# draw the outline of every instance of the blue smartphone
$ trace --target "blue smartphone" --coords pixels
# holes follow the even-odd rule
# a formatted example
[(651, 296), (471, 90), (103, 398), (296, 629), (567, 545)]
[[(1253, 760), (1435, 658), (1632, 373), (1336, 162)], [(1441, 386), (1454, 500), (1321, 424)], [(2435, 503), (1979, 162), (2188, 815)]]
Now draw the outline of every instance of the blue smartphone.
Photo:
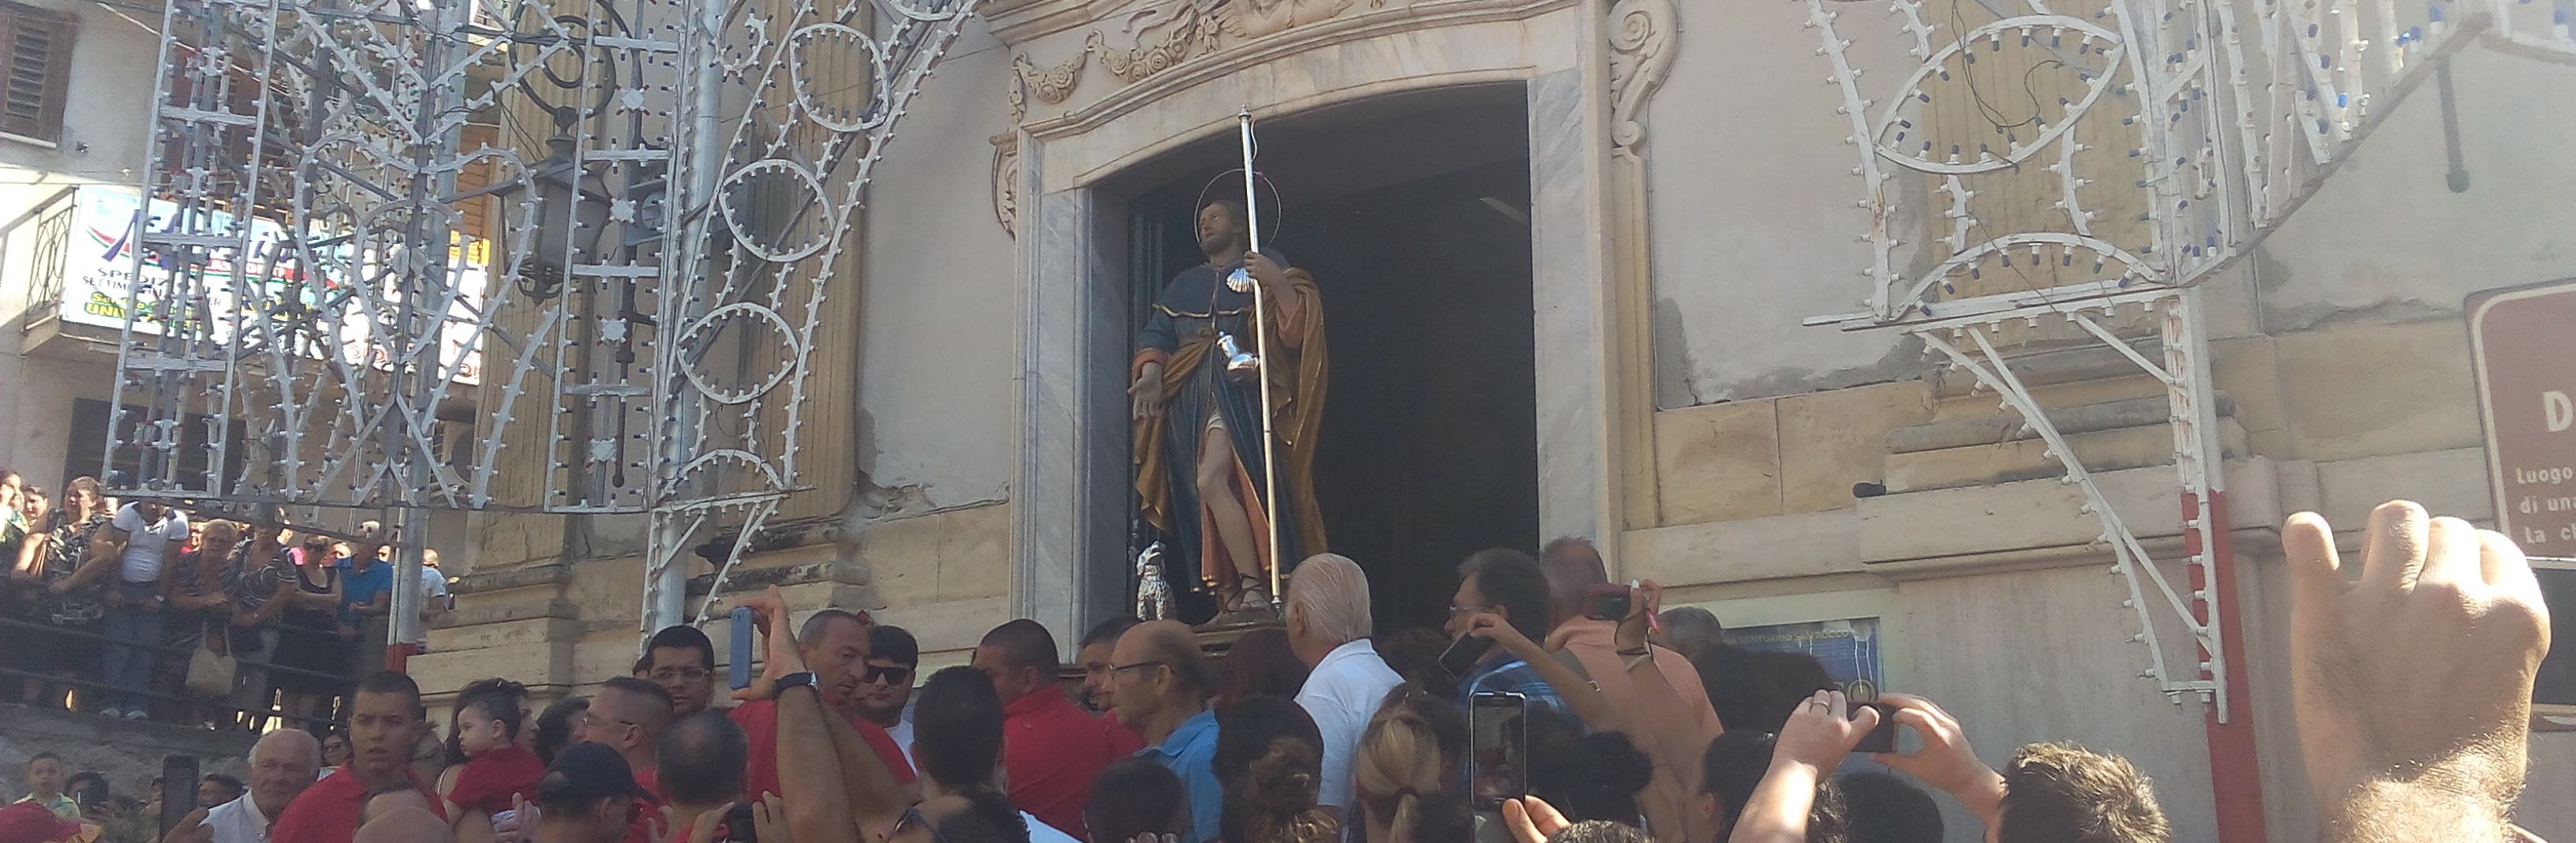
[(755, 627), (755, 612), (750, 606), (735, 607), (731, 612), (730, 649), (728, 672), (730, 687), (737, 689), (748, 688), (752, 681), (753, 653), (757, 633)]

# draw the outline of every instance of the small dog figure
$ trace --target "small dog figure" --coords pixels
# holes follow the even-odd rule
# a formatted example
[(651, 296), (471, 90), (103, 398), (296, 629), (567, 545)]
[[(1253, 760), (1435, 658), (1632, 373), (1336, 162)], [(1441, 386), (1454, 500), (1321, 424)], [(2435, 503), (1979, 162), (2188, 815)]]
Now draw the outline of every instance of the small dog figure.
[(1145, 548), (1138, 556), (1136, 570), (1139, 583), (1134, 606), (1136, 617), (1148, 621), (1174, 618), (1175, 611), (1170, 585), (1164, 575), (1164, 544), (1158, 541)]

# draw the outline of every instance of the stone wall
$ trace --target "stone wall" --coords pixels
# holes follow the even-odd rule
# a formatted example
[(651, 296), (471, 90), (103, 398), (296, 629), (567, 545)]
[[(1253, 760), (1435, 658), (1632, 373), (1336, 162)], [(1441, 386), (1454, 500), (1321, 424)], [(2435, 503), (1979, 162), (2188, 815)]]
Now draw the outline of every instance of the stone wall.
[(176, 754), (196, 757), (202, 772), (245, 776), (246, 756), (257, 736), (245, 733), (221, 732), (157, 723), (114, 721), (92, 715), (0, 703), (0, 793), (13, 798), (26, 794), (26, 761), (36, 753), (50, 751), (62, 756), (65, 775), (92, 769), (106, 774), (115, 794), (142, 797), (141, 787), (161, 771), (164, 756)]

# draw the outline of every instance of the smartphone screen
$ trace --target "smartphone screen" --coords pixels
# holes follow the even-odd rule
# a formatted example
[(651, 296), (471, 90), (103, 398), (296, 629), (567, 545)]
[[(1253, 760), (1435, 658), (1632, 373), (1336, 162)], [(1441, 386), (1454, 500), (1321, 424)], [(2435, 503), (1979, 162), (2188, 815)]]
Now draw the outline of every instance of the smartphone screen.
[(195, 809), (199, 769), (198, 760), (191, 756), (173, 754), (165, 756), (162, 777), (164, 794), (161, 807), (161, 815), (153, 820), (164, 835)]
[(732, 689), (748, 688), (752, 681), (753, 649), (757, 636), (754, 610), (747, 606), (733, 608), (730, 617), (730, 648), (728, 670), (728, 680)]
[(754, 806), (748, 802), (739, 802), (727, 811), (724, 822), (724, 839), (730, 843), (756, 843), (756, 829), (754, 819)]
[(1470, 708), (1471, 753), (1469, 769), (1475, 801), (1479, 810), (1498, 810), (1502, 801), (1523, 796), (1527, 793), (1525, 697), (1519, 694), (1487, 692), (1475, 695)]

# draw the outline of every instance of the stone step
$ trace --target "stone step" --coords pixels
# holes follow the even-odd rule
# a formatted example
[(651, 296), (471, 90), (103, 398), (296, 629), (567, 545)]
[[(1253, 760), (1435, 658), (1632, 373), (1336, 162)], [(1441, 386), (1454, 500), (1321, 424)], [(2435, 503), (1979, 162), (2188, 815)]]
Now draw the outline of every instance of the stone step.
[[(2024, 432), (2022, 436), (1977, 444), (1890, 453), (1885, 462), (1885, 486), (1888, 494), (1974, 486), (2062, 476), (2064, 469), (2057, 461), (2045, 458), (2046, 442)], [(2078, 460), (2093, 473), (2170, 464), (2173, 460), (2173, 436), (2159, 406), (2152, 424), (2094, 429), (2088, 432), (2063, 434)], [(2220, 417), (2218, 438), (2226, 457), (2239, 457), (2248, 452), (2247, 433), (2233, 418)], [(2064, 424), (2060, 414), (2052, 413), (2052, 419)]]
[[(2037, 437), (2018, 412), (2005, 411), (1970, 417), (1949, 418), (1892, 430), (1885, 436), (1889, 453), (1898, 454), (1991, 444)], [(2169, 421), (2170, 401), (2161, 394), (2150, 397), (2131, 398), (2050, 410), (2049, 419), (2061, 433), (2067, 436), (2137, 426), (2162, 425)], [(2233, 416), (2233, 399), (2222, 393), (2216, 396), (2219, 417)]]

